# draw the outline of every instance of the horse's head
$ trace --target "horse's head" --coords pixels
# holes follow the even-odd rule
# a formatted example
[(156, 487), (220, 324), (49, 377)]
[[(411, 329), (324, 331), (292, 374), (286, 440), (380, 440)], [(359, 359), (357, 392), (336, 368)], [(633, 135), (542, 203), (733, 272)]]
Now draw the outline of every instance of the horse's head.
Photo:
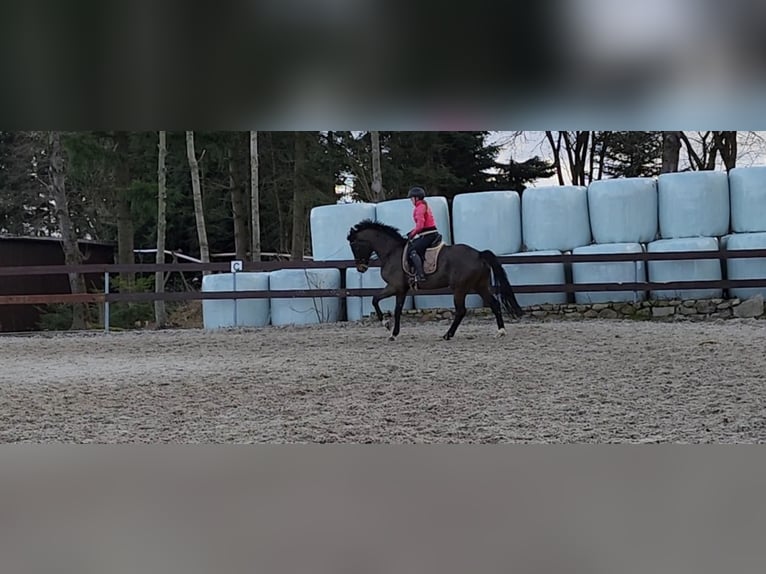
[(347, 237), (353, 253), (357, 270), (363, 273), (368, 269), (371, 257), (374, 252), (385, 261), (386, 257), (393, 256), (397, 247), (405, 246), (406, 240), (396, 228), (377, 221), (367, 219), (360, 222), (351, 228)]
[(364, 233), (352, 227), (347, 238), (349, 242), (354, 258), (357, 270), (361, 273), (366, 272), (369, 266), (369, 262), (374, 251), (372, 244), (369, 240), (364, 238)]

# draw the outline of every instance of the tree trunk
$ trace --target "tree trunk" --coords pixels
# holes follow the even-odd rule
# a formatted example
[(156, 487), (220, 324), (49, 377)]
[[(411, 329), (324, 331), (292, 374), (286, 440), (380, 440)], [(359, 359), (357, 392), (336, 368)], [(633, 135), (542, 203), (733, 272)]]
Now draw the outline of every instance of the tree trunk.
[(259, 177), (258, 138), (258, 131), (250, 131), (250, 160), (251, 176), (250, 180), (251, 188), (250, 200), (251, 204), (251, 216), (250, 220), (251, 230), (251, 260), (256, 262), (261, 260), (261, 241), (260, 218), (260, 200)]
[(268, 142), (270, 150), (271, 170), (271, 175), (272, 189), (274, 196), (277, 211), (279, 248), (279, 253), (285, 253), (287, 250), (287, 242), (286, 215), (283, 210), (280, 195), (280, 186), (276, 166), (276, 160), (273, 137), (273, 133), (269, 133)]
[(244, 261), (247, 257), (248, 245), (247, 214), (245, 196), (244, 182), (237, 182), (234, 175), (234, 162), (232, 150), (227, 150), (229, 177), (229, 187), (231, 199), (232, 209), (233, 228), (235, 248), (235, 259)]
[(303, 259), (305, 240), (305, 223), (303, 199), (305, 180), (304, 174), (306, 155), (306, 147), (305, 136), (300, 132), (295, 132), (295, 153), (293, 185), (293, 207), (291, 253), (291, 260), (298, 261)]
[(709, 132), (700, 135), (701, 151), (701, 156), (696, 152), (688, 136), (682, 131), (677, 132), (686, 149), (689, 163), (692, 170), (704, 170), (707, 163), (708, 152), (707, 139)]
[(713, 131), (714, 144), (721, 157), (727, 172), (736, 167), (737, 154), (738, 150), (737, 139), (737, 131)]
[[(64, 159), (61, 144), (61, 135), (59, 131), (49, 132), (51, 182), (56, 214), (59, 226), (66, 265), (78, 265), (82, 264), (83, 259), (80, 251), (76, 234), (69, 212), (68, 202), (65, 185)], [(73, 314), (72, 329), (85, 329), (85, 315), (84, 304), (73, 304)], [(83, 276), (75, 273), (69, 273), (69, 280), (71, 293), (86, 293)]]
[(372, 172), (372, 193), (374, 202), (380, 202), (385, 200), (385, 196), (383, 191), (381, 167), (381, 154), (379, 132), (377, 131), (370, 132), (371, 138)]
[[(166, 144), (166, 131), (159, 131), (158, 156), (158, 200), (156, 258), (156, 263), (161, 264), (165, 262), (166, 223), (166, 210), (167, 194), (166, 177), (167, 173), (166, 164), (167, 149)], [(165, 300), (156, 300), (154, 304), (155, 318), (155, 322), (158, 328), (164, 327), (167, 321), (165, 304)], [(155, 293), (160, 293), (164, 292), (164, 273), (160, 271), (155, 273)]]
[[(598, 175), (597, 179), (600, 180), (603, 178), (606, 154), (607, 149), (610, 143), (611, 135), (611, 131), (606, 131), (601, 133), (601, 144), (599, 152), (598, 163)], [(596, 139), (594, 135), (594, 144)]]
[(553, 131), (546, 131), (545, 133), (549, 143), (551, 146), (553, 154), (553, 159), (554, 167), (556, 170), (559, 185), (564, 185), (562, 166), (559, 153), (561, 146), (561, 132), (558, 132), (558, 140), (554, 142)]
[[(196, 156), (193, 131), (187, 131), (186, 136), (187, 154), (191, 177), (194, 202), (194, 207), (197, 232), (200, 250), (200, 260), (204, 263), (210, 262), (208, 242), (206, 231), (200, 179), (199, 166)], [(204, 271), (203, 275), (209, 274), (209, 271)]]
[(585, 170), (588, 148), (587, 144), (590, 136), (590, 131), (576, 131), (572, 134), (565, 131), (560, 133), (563, 138), (569, 168), (570, 172), (572, 185), (586, 185)]
[[(128, 132), (119, 131), (114, 134), (118, 159), (116, 173), (118, 253), (118, 263), (131, 265), (135, 263), (134, 250), (134, 226), (132, 217), (130, 192), (131, 178), (129, 162), (129, 139)], [(119, 273), (123, 289), (133, 291), (135, 286), (135, 273)]]
[(680, 133), (676, 131), (662, 131), (663, 140), (662, 153), (662, 164), (660, 173), (669, 173), (678, 171), (681, 145)]

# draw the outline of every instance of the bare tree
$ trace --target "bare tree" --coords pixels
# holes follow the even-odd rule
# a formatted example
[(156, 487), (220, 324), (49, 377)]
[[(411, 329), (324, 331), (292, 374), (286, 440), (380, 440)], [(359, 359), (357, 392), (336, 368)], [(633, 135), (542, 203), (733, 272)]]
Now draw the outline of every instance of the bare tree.
[(589, 148), (588, 145), (591, 135), (591, 131), (576, 131), (571, 133), (562, 131), (565, 150), (567, 154), (572, 182), (573, 185), (578, 185), (583, 186), (587, 185), (592, 178), (592, 174), (587, 173), (586, 167), (588, 164), (587, 160)]
[(251, 215), (250, 219), (251, 231), (251, 261), (260, 261), (261, 257), (261, 249), (260, 208), (259, 169), (258, 146), (258, 131), (250, 131), (250, 168), (251, 172), (250, 183), (251, 188), (250, 199)]
[(554, 167), (556, 170), (559, 185), (564, 185), (563, 169), (560, 157), (561, 144), (562, 138), (562, 132), (557, 132), (555, 139), (552, 131), (545, 131), (546, 137), (552, 150)]
[(564, 185), (564, 165), (561, 159), (562, 150), (565, 154), (567, 167), (572, 185), (586, 186), (593, 178), (593, 171), (594, 161), (589, 159), (591, 148), (590, 144), (592, 133), (595, 140), (595, 133), (588, 131), (576, 131), (572, 132), (564, 131), (555, 132), (545, 131), (546, 137), (553, 153), (554, 164), (560, 185)]
[(686, 151), (689, 169), (696, 171), (715, 169), (718, 151), (713, 134), (715, 132), (708, 131), (689, 134), (685, 132), (679, 132), (679, 136), (684, 145)]
[(379, 133), (378, 131), (370, 131), (371, 141), (372, 171), (372, 181), (371, 190), (375, 202), (385, 201), (385, 196), (382, 183), (381, 162), (381, 153)]
[[(159, 131), (158, 146), (158, 200), (156, 258), (155, 260), (157, 264), (165, 263), (166, 221), (166, 212), (167, 194), (166, 177), (167, 173), (166, 164), (167, 149), (166, 142), (166, 131)], [(154, 305), (155, 321), (158, 328), (164, 327), (167, 321), (165, 304), (165, 300), (155, 300)], [(164, 292), (164, 274), (161, 270), (155, 273), (155, 292), (160, 293)]]
[[(57, 131), (48, 133), (48, 142), (50, 150), (50, 183), (45, 186), (51, 191), (55, 206), (55, 213), (58, 221), (66, 265), (80, 265), (83, 261), (73, 223), (70, 215), (65, 183), (65, 165), (61, 143), (61, 133)], [(73, 304), (72, 329), (85, 329), (85, 312), (82, 304)], [(70, 290), (73, 294), (86, 292), (84, 281), (81, 275), (74, 273), (69, 273)]]
[[(207, 235), (206, 231), (203, 205), (198, 161), (196, 156), (193, 131), (186, 131), (186, 140), (187, 154), (191, 177), (194, 202), (194, 207), (197, 232), (200, 249), (200, 260), (205, 263), (210, 261)], [(206, 271), (202, 274), (208, 274), (210, 271)]]

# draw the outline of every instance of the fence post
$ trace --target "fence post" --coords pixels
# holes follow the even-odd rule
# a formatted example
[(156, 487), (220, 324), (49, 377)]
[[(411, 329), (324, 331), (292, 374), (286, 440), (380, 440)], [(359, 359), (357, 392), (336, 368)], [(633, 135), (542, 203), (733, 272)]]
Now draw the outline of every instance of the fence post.
[[(235, 260), (230, 262), (230, 270), (233, 275), (232, 280), (233, 280), (232, 289), (234, 291), (236, 291), (236, 278), (238, 272), (242, 271), (243, 267), (243, 262), (240, 260)], [(238, 300), (239, 299), (235, 298), (233, 308), (233, 316), (234, 328), (238, 327), (238, 318), (237, 314), (238, 308)]]
[(109, 286), (109, 273), (110, 272), (106, 271), (104, 277), (104, 292), (105, 296), (104, 309), (104, 330), (107, 335), (109, 333), (110, 321), (110, 304), (108, 300), (108, 295), (110, 291)]

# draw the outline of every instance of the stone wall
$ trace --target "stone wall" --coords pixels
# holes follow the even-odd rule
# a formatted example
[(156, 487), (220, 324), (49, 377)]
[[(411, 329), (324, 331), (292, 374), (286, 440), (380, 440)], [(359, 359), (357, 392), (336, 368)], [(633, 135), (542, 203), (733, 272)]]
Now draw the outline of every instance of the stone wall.
[[(539, 320), (575, 319), (579, 320), (590, 319), (679, 320), (699, 321), (709, 319), (750, 318), (766, 319), (763, 297), (759, 295), (746, 300), (735, 299), (660, 300), (631, 303), (566, 304), (560, 305), (549, 304), (537, 305), (525, 308), (526, 317)], [(453, 309), (424, 309), (403, 311), (403, 318), (422, 321), (452, 319)], [(487, 309), (468, 309), (467, 316), (492, 318), (491, 310)]]

